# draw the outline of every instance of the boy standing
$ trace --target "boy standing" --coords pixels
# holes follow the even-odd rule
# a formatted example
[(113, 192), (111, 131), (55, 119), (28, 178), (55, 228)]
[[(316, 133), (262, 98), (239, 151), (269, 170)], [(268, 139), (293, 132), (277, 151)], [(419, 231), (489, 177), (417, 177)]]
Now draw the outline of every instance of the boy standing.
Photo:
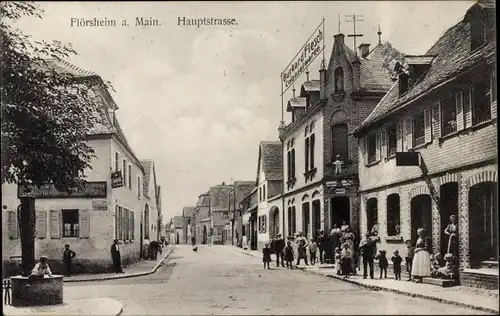
[(269, 264), (271, 261), (271, 249), (269, 248), (269, 244), (266, 243), (265, 246), (262, 251), (263, 251), (263, 257), (264, 269), (265, 269), (267, 265), (267, 269), (270, 269)]
[(395, 280), (401, 280), (401, 267), (402, 259), (400, 255), (399, 254), (398, 250), (394, 250), (393, 255), (391, 258), (391, 260), (393, 263), (393, 268), (395, 276)]
[(65, 249), (63, 253), (63, 260), (65, 267), (65, 274), (66, 276), (70, 276), (71, 275), (72, 267), (72, 260), (76, 255), (76, 253), (74, 251), (70, 249), (70, 245), (66, 243), (65, 248)]
[(315, 265), (316, 261), (317, 245), (315, 240), (313, 240), (309, 247), (310, 256), (311, 264), (314, 265)]

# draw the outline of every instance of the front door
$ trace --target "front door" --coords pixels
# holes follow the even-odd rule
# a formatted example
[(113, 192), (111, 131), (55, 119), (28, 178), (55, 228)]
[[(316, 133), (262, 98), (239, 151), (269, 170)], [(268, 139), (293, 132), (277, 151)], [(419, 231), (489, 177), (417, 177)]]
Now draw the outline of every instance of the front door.
[(302, 219), (303, 233), (306, 238), (310, 239), (312, 237), (309, 235), (310, 231), (310, 213), (309, 202), (302, 204)]
[(349, 197), (343, 196), (335, 197), (330, 200), (331, 207), (330, 208), (330, 212), (331, 228), (336, 224), (340, 229), (342, 224), (344, 221), (350, 225), (350, 202)]
[(476, 265), (485, 260), (498, 260), (498, 220), (497, 197), (497, 192), (496, 183), (490, 182), (481, 183), (472, 187), (469, 192), (469, 217), (470, 215), (469, 231), (471, 242), (471, 264)]
[(315, 200), (312, 202), (312, 206), (313, 212), (312, 210), (313, 218), (313, 229), (312, 227), (313, 238), (317, 237), (319, 234), (320, 229), (321, 231), (321, 203), (319, 200)]
[[(440, 207), (439, 209), (441, 222), (440, 229), (440, 253), (444, 255), (447, 253), (448, 249), (449, 236), (447, 234), (443, 233), (450, 222), (450, 216), (453, 215), (458, 216), (458, 182), (450, 182), (452, 183), (447, 183), (441, 186), (440, 191)], [(458, 243), (456, 243), (457, 247), (454, 247), (457, 249), (452, 249), (452, 253), (458, 253)]]
[(417, 230), (422, 227), (425, 231), (425, 235), (431, 240), (432, 232), (432, 206), (431, 197), (426, 194), (424, 195), (419, 195), (415, 197), (411, 200), (411, 237), (412, 243), (415, 243), (418, 238)]

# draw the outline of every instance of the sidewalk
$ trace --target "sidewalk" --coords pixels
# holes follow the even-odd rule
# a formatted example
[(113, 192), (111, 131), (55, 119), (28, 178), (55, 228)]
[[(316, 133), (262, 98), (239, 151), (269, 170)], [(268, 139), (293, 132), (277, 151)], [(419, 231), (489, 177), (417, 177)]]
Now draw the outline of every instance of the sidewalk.
[[(361, 275), (350, 276), (348, 279), (336, 275), (336, 271), (331, 264), (327, 265), (323, 265), (309, 266), (301, 265), (297, 267), (307, 273), (325, 276), (354, 284), (374, 290), (388, 291), (404, 295), (438, 301), (444, 303), (468, 307), (473, 309), (499, 314), (499, 297), (498, 290), (491, 290), (462, 286), (458, 286), (446, 288), (434, 285), (417, 283), (404, 281), (397, 281), (393, 279), (393, 274), (388, 270), (388, 279), (363, 279)], [(250, 256), (261, 257), (261, 252), (254, 250), (246, 250), (236, 247), (228, 246), (239, 252)], [(375, 271), (375, 276), (378, 276), (378, 271)]]
[(110, 316), (119, 316), (123, 309), (123, 304), (113, 299), (107, 298), (98, 298), (96, 299), (90, 299), (70, 301), (59, 305), (34, 307), (14, 307), (7, 305), (3, 305), (3, 315), (7, 316), (42, 315), (75, 315)]
[(473, 309), (499, 314), (498, 290), (491, 290), (461, 286), (445, 288), (439, 286), (405, 281), (397, 281), (392, 278), (384, 279), (363, 279), (361, 275), (355, 275), (345, 279), (341, 276), (336, 275), (336, 270), (329, 265), (325, 266), (318, 265), (316, 266), (298, 267), (307, 273), (326, 276), (375, 290), (387, 291), (409, 296), (438, 301), (444, 303), (468, 307)]
[(147, 275), (155, 273), (162, 264), (168, 257), (172, 250), (172, 246), (168, 246), (163, 249), (163, 254), (159, 256), (157, 260), (141, 260), (133, 264), (128, 266), (123, 269), (125, 273), (120, 274), (112, 273), (90, 274), (86, 274), (76, 275), (68, 277), (64, 277), (64, 282), (76, 282), (99, 281), (106, 280), (127, 278)]

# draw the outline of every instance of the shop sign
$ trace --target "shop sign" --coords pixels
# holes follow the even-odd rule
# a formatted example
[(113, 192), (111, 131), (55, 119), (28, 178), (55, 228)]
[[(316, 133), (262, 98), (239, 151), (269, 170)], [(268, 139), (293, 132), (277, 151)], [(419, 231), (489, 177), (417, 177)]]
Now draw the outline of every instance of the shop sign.
[(92, 202), (92, 211), (107, 211), (108, 207), (107, 206), (107, 200), (105, 199), (93, 199)]
[(340, 194), (338, 195), (343, 194), (347, 193), (346, 192), (346, 189), (344, 188), (336, 188), (335, 190), (335, 194)]
[(31, 195), (37, 198), (107, 198), (107, 183), (104, 181), (100, 181), (98, 182), (86, 182), (83, 188), (74, 189), (69, 192), (62, 192), (57, 190), (53, 184), (47, 184), (40, 187), (37, 187), (33, 185), (18, 185), (18, 198), (25, 196), (24, 192), (29, 191)]
[(111, 184), (112, 188), (124, 187), (123, 186), (123, 181), (122, 172), (120, 171), (115, 172), (111, 173)]

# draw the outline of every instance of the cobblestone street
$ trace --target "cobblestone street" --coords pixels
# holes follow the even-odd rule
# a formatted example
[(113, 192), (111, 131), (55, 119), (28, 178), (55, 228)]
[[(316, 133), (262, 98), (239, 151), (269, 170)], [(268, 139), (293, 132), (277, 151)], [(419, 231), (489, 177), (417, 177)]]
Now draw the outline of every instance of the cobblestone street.
[(456, 306), (384, 292), (372, 291), (351, 284), (321, 276), (309, 275), (299, 270), (288, 270), (284, 268), (264, 270), (260, 259), (240, 253), (229, 247), (200, 247), (198, 252), (193, 252), (189, 246), (176, 246), (168, 262), (153, 275), (127, 279), (112, 280), (99, 282), (71, 283), (65, 284), (64, 300), (72, 300), (96, 297), (109, 297), (124, 303), (123, 315), (229, 314), (413, 314), (487, 314), (482, 312)]

